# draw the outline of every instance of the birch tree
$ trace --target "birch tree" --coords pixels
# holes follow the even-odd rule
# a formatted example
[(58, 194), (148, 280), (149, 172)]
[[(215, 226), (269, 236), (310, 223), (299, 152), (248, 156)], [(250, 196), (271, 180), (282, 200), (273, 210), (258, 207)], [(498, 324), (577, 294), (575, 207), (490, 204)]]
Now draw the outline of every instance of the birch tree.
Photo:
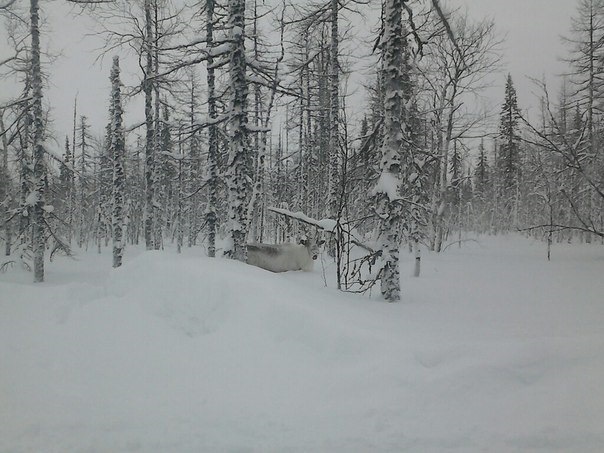
[(339, 0), (331, 0), (330, 5), (330, 18), (331, 24), (330, 47), (330, 68), (329, 79), (330, 101), (329, 156), (329, 168), (328, 211), (328, 217), (336, 218), (339, 212), (338, 205), (338, 192), (340, 188), (340, 167), (341, 159), (340, 155), (341, 151), (340, 146), (340, 108), (339, 77), (340, 73), (339, 60), (339, 29), (338, 25), (340, 4)]
[(402, 20), (403, 0), (385, 0), (383, 14), (384, 21), (382, 52), (384, 88), (384, 137), (380, 165), (381, 173), (377, 184), (373, 191), (375, 198), (376, 212), (380, 220), (380, 247), (383, 263), (381, 271), (381, 292), (385, 299), (391, 302), (400, 300), (399, 248), (401, 244), (402, 207), (399, 196), (401, 168), (401, 153), (403, 149), (406, 130), (406, 125), (402, 123), (403, 113), (404, 80), (403, 67), (404, 38)]
[(247, 205), (250, 197), (251, 163), (248, 139), (248, 118), (247, 114), (248, 102), (248, 89), (246, 77), (245, 34), (245, 0), (231, 0), (229, 7), (229, 23), (231, 42), (231, 50), (229, 62), (230, 94), (230, 106), (228, 126), (229, 144), (228, 171), (227, 175), (229, 234), (231, 243), (225, 252), (230, 258), (245, 262), (247, 258), (247, 251), (246, 242), (249, 225), (247, 215)]
[(115, 56), (113, 60), (113, 65), (110, 78), (112, 87), (111, 104), (112, 120), (111, 122), (110, 147), (113, 164), (113, 184), (112, 229), (113, 251), (113, 268), (119, 267), (122, 263), (124, 243), (124, 234), (123, 230), (124, 222), (124, 201), (125, 179), (123, 162), (125, 154), (125, 142), (122, 118), (123, 113), (121, 99), (119, 57)]

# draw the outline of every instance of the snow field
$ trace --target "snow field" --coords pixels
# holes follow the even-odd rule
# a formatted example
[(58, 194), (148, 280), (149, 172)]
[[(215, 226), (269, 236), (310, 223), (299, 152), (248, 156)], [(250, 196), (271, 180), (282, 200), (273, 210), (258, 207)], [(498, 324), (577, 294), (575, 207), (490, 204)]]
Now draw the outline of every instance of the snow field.
[[(15, 271), (0, 275), (0, 452), (200, 452), (356, 451), (465, 452), (604, 452), (604, 247), (554, 246), (553, 262), (546, 262), (544, 244), (513, 238), (484, 238), (438, 255), (424, 253), (422, 275), (418, 280), (403, 274), (403, 303), (391, 304), (325, 288), (320, 264), (313, 272), (274, 274), (236, 262), (206, 259), (190, 249), (187, 253), (126, 251), (123, 268), (111, 270), (111, 255), (82, 254), (77, 261), (62, 259), (48, 265), (47, 284), (30, 285), (31, 275)], [(413, 258), (405, 255), (406, 264), (410, 275)]]

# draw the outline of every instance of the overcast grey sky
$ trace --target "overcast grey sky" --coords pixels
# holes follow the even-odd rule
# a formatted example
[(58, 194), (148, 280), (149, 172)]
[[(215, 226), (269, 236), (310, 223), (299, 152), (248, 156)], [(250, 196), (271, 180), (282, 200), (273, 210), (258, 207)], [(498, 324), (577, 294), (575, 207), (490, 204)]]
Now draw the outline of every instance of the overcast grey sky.
[[(494, 78), (494, 86), (485, 93), (493, 105), (499, 105), (502, 99), (505, 74), (509, 71), (513, 76), (517, 87), (519, 103), (523, 109), (536, 104), (532, 92), (534, 88), (527, 77), (546, 77), (555, 86), (553, 75), (565, 72), (567, 67), (558, 59), (565, 54), (559, 36), (568, 33), (571, 16), (575, 15), (576, 0), (448, 0), (443, 3), (453, 7), (467, 8), (469, 15), (477, 19), (491, 17), (495, 20), (498, 32), (506, 36), (503, 45), (504, 60), (502, 73)], [(53, 107), (56, 135), (59, 140), (70, 130), (73, 100), (77, 92), (81, 113), (86, 114), (97, 132), (102, 131), (106, 120), (109, 85), (108, 78), (110, 59), (102, 66), (94, 63), (97, 54), (98, 40), (84, 36), (93, 30), (92, 22), (84, 15), (76, 17), (68, 12), (72, 9), (61, 0), (41, 1), (48, 22), (44, 41), (52, 51), (62, 53), (58, 60), (45, 68), (50, 76), (49, 86), (45, 93), (46, 102)], [(132, 62), (122, 61), (124, 79), (131, 84), (138, 79), (137, 69)], [(10, 96), (13, 87), (1, 80), (0, 102)], [(126, 121), (134, 122), (143, 115), (137, 109), (125, 107), (128, 113)], [(3, 38), (0, 42), (0, 58), (7, 48)]]
[(489, 91), (490, 97), (499, 102), (503, 97), (504, 78), (507, 72), (511, 73), (517, 89), (520, 108), (526, 108), (530, 105), (535, 105), (534, 86), (528, 78), (540, 79), (544, 77), (557, 88), (558, 84), (554, 76), (568, 71), (568, 66), (559, 59), (564, 56), (566, 51), (560, 39), (561, 35), (567, 35), (570, 28), (570, 18), (574, 16), (577, 6), (577, 0), (448, 0), (447, 4), (467, 8), (468, 14), (477, 19), (489, 17), (494, 19), (498, 30), (505, 38), (502, 46), (503, 54), (503, 72), (498, 79), (499, 83)]

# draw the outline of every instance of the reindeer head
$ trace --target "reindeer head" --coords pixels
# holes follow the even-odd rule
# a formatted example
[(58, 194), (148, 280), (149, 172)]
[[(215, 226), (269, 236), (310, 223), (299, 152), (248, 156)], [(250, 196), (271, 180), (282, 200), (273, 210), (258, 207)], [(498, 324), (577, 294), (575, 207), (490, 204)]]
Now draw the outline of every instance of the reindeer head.
[(320, 240), (317, 235), (310, 238), (304, 237), (299, 240), (299, 244), (305, 246), (309, 256), (314, 260), (317, 259), (320, 252), (320, 248), (325, 242), (324, 240)]

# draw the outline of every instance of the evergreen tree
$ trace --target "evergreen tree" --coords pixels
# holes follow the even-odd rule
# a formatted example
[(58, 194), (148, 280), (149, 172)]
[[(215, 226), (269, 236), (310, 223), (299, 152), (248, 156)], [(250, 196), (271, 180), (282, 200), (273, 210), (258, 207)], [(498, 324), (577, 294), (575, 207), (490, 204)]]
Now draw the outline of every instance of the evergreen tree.
[(453, 140), (453, 152), (451, 156), (450, 166), (451, 180), (450, 189), (449, 187), (450, 195), (450, 201), (453, 206), (457, 206), (460, 201), (460, 187), (462, 183), (462, 170), (463, 172), (462, 163), (462, 158), (460, 150), (458, 144), (457, 140)]
[(474, 192), (477, 197), (483, 199), (487, 191), (490, 181), (490, 176), (489, 174), (490, 170), (484, 146), (484, 140), (481, 140), (478, 150), (478, 156), (474, 173)]
[(499, 133), (500, 142), (498, 158), (498, 169), (500, 180), (500, 191), (499, 196), (503, 204), (503, 219), (509, 218), (508, 216), (516, 211), (519, 202), (518, 195), (521, 172), (520, 138), (519, 131), (519, 124), (520, 115), (518, 107), (516, 91), (514, 87), (511, 75), (508, 73), (505, 89), (505, 98), (501, 109)]

